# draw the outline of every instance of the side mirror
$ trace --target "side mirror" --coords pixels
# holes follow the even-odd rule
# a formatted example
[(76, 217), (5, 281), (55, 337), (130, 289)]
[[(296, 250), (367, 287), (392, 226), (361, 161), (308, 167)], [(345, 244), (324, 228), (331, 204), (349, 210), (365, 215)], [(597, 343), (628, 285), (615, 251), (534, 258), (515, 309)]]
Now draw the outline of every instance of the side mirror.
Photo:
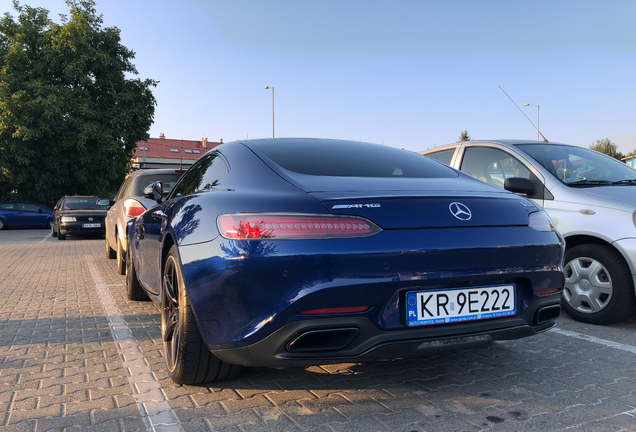
[(534, 187), (532, 181), (528, 179), (520, 177), (512, 177), (506, 179), (504, 185), (504, 189), (512, 192), (524, 194), (529, 195), (534, 192)]
[(44, 210), (42, 208), (38, 208), (38, 212), (42, 214), (43, 212), (44, 214)]
[(96, 204), (100, 206), (110, 206), (110, 200), (106, 198), (101, 198), (96, 201)]
[(161, 203), (163, 199), (163, 187), (161, 181), (157, 181), (145, 187), (143, 193), (144, 198), (151, 199), (155, 200), (157, 203)]

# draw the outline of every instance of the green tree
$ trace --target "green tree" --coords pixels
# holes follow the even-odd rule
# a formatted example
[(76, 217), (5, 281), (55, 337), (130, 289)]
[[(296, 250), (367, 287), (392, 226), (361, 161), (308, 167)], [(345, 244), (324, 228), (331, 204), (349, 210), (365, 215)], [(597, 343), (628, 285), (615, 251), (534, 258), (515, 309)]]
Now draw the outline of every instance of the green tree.
[(461, 132), (458, 142), (463, 142), (470, 141), (473, 139), (468, 134), (467, 130), (465, 130)]
[(609, 138), (607, 138), (600, 140), (596, 140), (596, 143), (593, 143), (590, 147), (590, 149), (594, 150), (620, 160), (624, 157), (623, 154), (618, 151), (617, 145), (611, 142)]
[(126, 77), (139, 74), (132, 63), (135, 53), (120, 43), (120, 31), (115, 27), (103, 27), (102, 16), (96, 14), (94, 0), (66, 0), (71, 15), (61, 15), (61, 24), (50, 20), (46, 9), (23, 6), (14, 0), (13, 5), (18, 15), (17, 21), (7, 12), (0, 20), (0, 199), (20, 199), (51, 205), (63, 195), (88, 194), (111, 196), (123, 180), (128, 170), (136, 142), (147, 138), (147, 132), (152, 123), (156, 102), (151, 90), (158, 82)]

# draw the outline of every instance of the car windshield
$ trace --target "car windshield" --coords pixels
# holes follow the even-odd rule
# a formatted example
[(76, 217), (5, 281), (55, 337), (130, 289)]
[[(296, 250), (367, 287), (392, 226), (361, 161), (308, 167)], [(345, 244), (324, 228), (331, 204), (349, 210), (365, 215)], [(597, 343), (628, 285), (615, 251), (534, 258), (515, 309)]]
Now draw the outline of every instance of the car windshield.
[(66, 198), (62, 205), (62, 210), (107, 210), (106, 206), (97, 205), (96, 201), (100, 198), (94, 197), (88, 197), (84, 198)]
[(153, 183), (161, 180), (164, 194), (169, 193), (176, 184), (183, 174), (184, 173), (168, 173), (166, 174), (153, 174), (143, 175), (139, 177), (135, 183), (131, 196), (142, 196), (144, 188)]
[(636, 171), (620, 161), (603, 155), (597, 152), (584, 148), (573, 146), (541, 144), (524, 144), (516, 146), (527, 153), (563, 183), (572, 186), (593, 186), (617, 184), (636, 184)]
[(275, 163), (287, 170), (297, 173), (315, 176), (363, 177), (402, 178), (448, 178), (457, 177), (456, 172), (446, 166), (415, 153), (388, 146), (358, 142), (331, 140), (286, 140), (255, 143), (258, 148)]

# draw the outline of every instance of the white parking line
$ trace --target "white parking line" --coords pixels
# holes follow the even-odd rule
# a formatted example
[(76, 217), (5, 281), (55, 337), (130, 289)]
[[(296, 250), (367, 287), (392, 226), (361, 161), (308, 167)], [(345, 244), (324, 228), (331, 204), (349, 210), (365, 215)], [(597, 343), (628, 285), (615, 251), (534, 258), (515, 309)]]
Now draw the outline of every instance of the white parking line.
[(588, 341), (602, 345), (612, 348), (621, 350), (629, 352), (636, 354), (636, 346), (633, 346), (620, 343), (599, 338), (592, 336), (579, 333), (562, 329), (555, 327), (549, 331), (556, 333), (566, 336)]
[(163, 391), (147, 363), (140, 348), (104, 281), (101, 277), (91, 255), (84, 255), (94, 281), (96, 290), (99, 296), (104, 309), (112, 336), (115, 342), (141, 415), (149, 432), (184, 432)]
[(48, 232), (50, 233), (42, 239), (39, 243), (42, 243), (46, 241), (47, 239), (52, 237), (52, 232)]

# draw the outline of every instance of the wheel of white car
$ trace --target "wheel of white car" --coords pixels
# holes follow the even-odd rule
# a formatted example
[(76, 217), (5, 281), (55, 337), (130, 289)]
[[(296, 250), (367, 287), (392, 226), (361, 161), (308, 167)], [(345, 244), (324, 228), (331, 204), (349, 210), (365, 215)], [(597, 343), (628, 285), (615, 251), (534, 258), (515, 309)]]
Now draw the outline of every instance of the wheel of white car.
[(212, 354), (208, 349), (200, 334), (194, 313), (189, 302), (189, 297), (184, 285), (176, 246), (173, 245), (166, 258), (164, 269), (161, 296), (162, 337), (164, 346), (164, 355), (169, 374), (172, 380), (177, 383), (191, 385), (206, 382), (226, 380), (236, 377), (240, 372), (241, 366), (225, 363)]
[(118, 274), (123, 275), (127, 274), (126, 273), (126, 258), (119, 236), (117, 236), (116, 239), (117, 245), (116, 256), (117, 264), (117, 268)]
[(108, 229), (106, 227), (105, 234), (105, 239), (106, 255), (108, 259), (115, 259), (117, 255), (116, 256), (116, 251), (111, 248), (108, 241), (109, 235)]
[(581, 244), (570, 248), (566, 251), (564, 272), (566, 277), (562, 300), (562, 307), (565, 312), (577, 321), (596, 324), (606, 324), (620, 321), (635, 313), (636, 299), (634, 292), (634, 286), (628, 266), (620, 254), (610, 247), (599, 244)]

